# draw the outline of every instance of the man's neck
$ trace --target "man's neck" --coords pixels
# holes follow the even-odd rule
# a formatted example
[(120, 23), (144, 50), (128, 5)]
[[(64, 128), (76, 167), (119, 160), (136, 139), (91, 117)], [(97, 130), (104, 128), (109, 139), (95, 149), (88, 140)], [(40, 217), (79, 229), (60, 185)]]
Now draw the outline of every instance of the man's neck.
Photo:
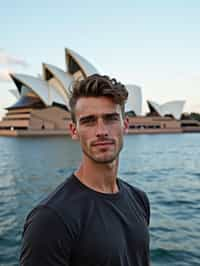
[(117, 176), (118, 162), (118, 160), (116, 160), (110, 163), (102, 163), (86, 162), (82, 162), (79, 168), (75, 173), (75, 174), (80, 181), (85, 185), (92, 189), (102, 193), (116, 193), (119, 191), (116, 180)]

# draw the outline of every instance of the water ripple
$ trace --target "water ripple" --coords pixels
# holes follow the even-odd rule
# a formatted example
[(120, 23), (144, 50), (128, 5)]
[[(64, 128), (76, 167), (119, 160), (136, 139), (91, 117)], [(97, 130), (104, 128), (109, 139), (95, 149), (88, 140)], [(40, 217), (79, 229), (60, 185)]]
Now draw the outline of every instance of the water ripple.
[[(150, 232), (151, 236), (151, 257), (153, 266), (200, 266), (200, 171), (200, 150), (197, 144), (200, 140), (200, 134), (182, 134), (170, 135), (165, 135), (150, 135), (126, 136), (124, 148), (122, 152), (119, 171), (120, 177), (132, 184), (139, 187), (147, 192), (150, 200), (151, 210)], [(78, 166), (81, 156), (79, 146), (66, 137), (60, 138), (0, 138), (0, 145), (1, 149), (0, 158), (0, 266), (16, 266), (19, 254), (21, 235), (25, 218), (30, 209), (42, 198), (66, 178)]]

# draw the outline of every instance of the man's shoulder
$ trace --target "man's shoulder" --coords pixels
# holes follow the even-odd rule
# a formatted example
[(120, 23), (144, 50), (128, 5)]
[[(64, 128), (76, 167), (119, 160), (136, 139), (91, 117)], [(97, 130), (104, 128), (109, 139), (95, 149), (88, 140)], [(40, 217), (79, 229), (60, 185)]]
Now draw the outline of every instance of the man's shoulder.
[(65, 206), (76, 196), (79, 188), (75, 185), (74, 178), (73, 174), (72, 174), (63, 182), (59, 185), (50, 193), (43, 199), (42, 199), (38, 205), (38, 206), (42, 206), (53, 207), (53, 206), (57, 207), (60, 205), (62, 206), (63, 203), (65, 203)]
[[(60, 185), (51, 193), (31, 210), (26, 219), (23, 234), (22, 249), (20, 259), (21, 265), (29, 265), (28, 261), (32, 261), (31, 265), (57, 265), (58, 261), (63, 261), (63, 255), (67, 261), (68, 255), (67, 250), (71, 247), (73, 242), (78, 236), (79, 229), (77, 224), (74, 220), (75, 215), (78, 216), (77, 209), (68, 207), (71, 201), (72, 203), (72, 195), (74, 191), (73, 183), (70, 177)], [(56, 258), (52, 250), (57, 252)], [(45, 258), (44, 254), (49, 254)], [(64, 247), (65, 253), (63, 251), (62, 246)], [(54, 260), (56, 259), (57, 263)]]
[(136, 194), (141, 197), (146, 196), (146, 193), (141, 189), (121, 179), (117, 179), (119, 180), (119, 185), (123, 187), (123, 189), (126, 189), (124, 190), (129, 191), (135, 194)]
[(53, 191), (37, 204), (28, 215), (28, 218), (35, 216), (41, 215), (48, 218), (55, 216), (61, 221), (65, 223), (66, 219), (69, 222), (81, 214), (83, 208), (86, 201), (82, 198), (87, 199), (87, 194), (82, 191), (80, 187), (77, 184), (73, 175), (71, 175)]

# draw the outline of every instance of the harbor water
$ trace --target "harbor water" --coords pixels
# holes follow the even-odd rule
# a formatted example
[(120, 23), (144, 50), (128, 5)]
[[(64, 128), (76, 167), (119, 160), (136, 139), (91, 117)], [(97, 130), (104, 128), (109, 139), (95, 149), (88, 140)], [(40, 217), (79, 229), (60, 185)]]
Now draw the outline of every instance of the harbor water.
[[(120, 157), (119, 176), (128, 182), (146, 191), (151, 202), (151, 222), (150, 226), (151, 244), (151, 260), (153, 266), (200, 266), (200, 141), (200, 134), (166, 134), (164, 135), (129, 135), (125, 137), (124, 148)], [(79, 145), (68, 137), (13, 138), (5, 137), (0, 137), (0, 266), (14, 266), (19, 264), (18, 260), (21, 241), (21, 235), (25, 218), (32, 207), (67, 177), (79, 164), (81, 157)]]

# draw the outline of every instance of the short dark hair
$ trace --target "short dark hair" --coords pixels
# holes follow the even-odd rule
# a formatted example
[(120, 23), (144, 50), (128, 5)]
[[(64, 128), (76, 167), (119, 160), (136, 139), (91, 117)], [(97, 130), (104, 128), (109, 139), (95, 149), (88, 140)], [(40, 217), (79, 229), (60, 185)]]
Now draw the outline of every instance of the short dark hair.
[(73, 122), (76, 122), (75, 113), (75, 107), (77, 102), (79, 98), (86, 97), (100, 97), (104, 96), (109, 98), (113, 100), (113, 102), (120, 105), (121, 107), (122, 113), (124, 116), (125, 103), (128, 97), (128, 92), (125, 86), (119, 82), (116, 81), (116, 79), (112, 79), (104, 75), (94, 74), (81, 81), (77, 81), (72, 88), (69, 103), (71, 111), (71, 117)]

